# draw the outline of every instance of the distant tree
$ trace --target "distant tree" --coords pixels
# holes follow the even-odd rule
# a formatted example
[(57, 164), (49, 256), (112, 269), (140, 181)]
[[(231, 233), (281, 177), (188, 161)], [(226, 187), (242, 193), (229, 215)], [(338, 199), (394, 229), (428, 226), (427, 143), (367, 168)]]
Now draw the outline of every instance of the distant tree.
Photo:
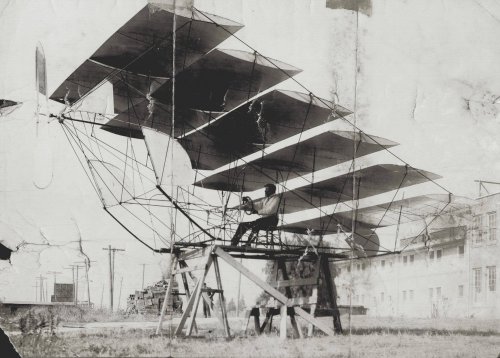
[(235, 312), (236, 310), (236, 305), (233, 298), (232, 297), (227, 305), (227, 312)]
[(244, 312), (246, 308), (246, 304), (245, 301), (244, 296), (241, 296), (239, 302), (239, 306), (240, 312), (242, 311)]

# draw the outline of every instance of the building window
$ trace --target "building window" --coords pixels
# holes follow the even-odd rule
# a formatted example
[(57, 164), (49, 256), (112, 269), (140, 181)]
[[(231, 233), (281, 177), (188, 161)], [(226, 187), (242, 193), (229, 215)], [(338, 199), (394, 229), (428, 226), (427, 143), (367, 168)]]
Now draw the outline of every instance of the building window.
[(490, 292), (492, 292), (496, 291), (496, 266), (489, 266), (487, 267), (488, 275), (488, 288)]
[(413, 254), (411, 255), (410, 256), (409, 262), (412, 263), (414, 262), (414, 255)]
[(488, 216), (488, 237), (490, 242), (492, 242), (496, 241), (496, 212), (492, 212), (487, 214)]
[(409, 293), (409, 297), (410, 301), (413, 301), (414, 297), (414, 290), (410, 290)]
[(385, 260), (381, 260), (381, 267), (384, 268), (385, 266)]
[(436, 250), (436, 259), (439, 260), (441, 259), (442, 253), (442, 249), (438, 249), (440, 250)]
[(365, 298), (364, 294), (362, 295), (361, 296), (361, 303), (364, 304), (364, 298)]
[(406, 301), (406, 293), (407, 293), (405, 289), (403, 292), (402, 290), (403, 301)]
[(406, 265), (408, 260), (408, 257), (407, 256), (403, 256), (403, 264)]
[(351, 270), (351, 266), (349, 264), (347, 267), (347, 270), (350, 274)]
[(436, 287), (436, 296), (438, 299), (441, 298), (441, 287)]
[(361, 266), (362, 265), (358, 264), (356, 266), (357, 271), (360, 271)]
[(459, 245), (458, 248), (458, 254), (459, 256), (463, 256), (465, 251), (464, 249), (464, 245)]
[(464, 287), (463, 285), (459, 285), (458, 288), (458, 295), (459, 297), (463, 297), (464, 295)]
[(384, 302), (384, 292), (381, 292), (380, 297), (381, 295), (381, 302)]
[(362, 263), (362, 270), (364, 271), (366, 267), (365, 263)]
[(433, 298), (433, 288), (429, 288), (429, 299), (432, 300)]
[(434, 259), (434, 251), (430, 251), (429, 254), (429, 259), (432, 260)]
[(473, 279), (474, 295), (474, 299), (475, 303), (477, 300), (478, 302), (479, 296), (481, 293), (481, 268), (473, 268)]
[(482, 241), (482, 216), (480, 215), (476, 215), (473, 220), (474, 232), (474, 241), (476, 244), (480, 244)]

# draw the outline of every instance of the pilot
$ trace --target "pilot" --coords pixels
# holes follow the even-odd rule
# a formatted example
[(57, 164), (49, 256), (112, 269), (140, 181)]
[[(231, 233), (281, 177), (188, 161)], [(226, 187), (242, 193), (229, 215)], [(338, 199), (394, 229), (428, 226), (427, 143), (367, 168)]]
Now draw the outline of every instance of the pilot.
[(260, 230), (269, 230), (275, 228), (278, 223), (278, 211), (280, 203), (280, 196), (276, 194), (276, 186), (273, 184), (267, 184), (264, 186), (265, 190), (265, 198), (259, 199), (252, 202), (249, 198), (240, 205), (232, 209), (249, 210), (253, 213), (261, 215), (260, 219), (250, 222), (244, 222), (240, 223), (231, 241), (231, 246), (237, 246), (241, 238), (245, 232), (251, 229), (251, 233), (245, 246), (250, 246), (251, 242), (257, 235)]

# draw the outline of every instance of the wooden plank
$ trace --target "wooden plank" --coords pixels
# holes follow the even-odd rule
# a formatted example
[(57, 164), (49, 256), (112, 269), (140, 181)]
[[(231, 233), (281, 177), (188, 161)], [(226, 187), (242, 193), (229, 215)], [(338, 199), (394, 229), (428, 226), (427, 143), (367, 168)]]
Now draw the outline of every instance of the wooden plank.
[(264, 281), (254, 274), (219, 247), (215, 248), (215, 254), (221, 258), (230, 265), (240, 272), (265, 291), (276, 299), (283, 304), (287, 305), (288, 301), (287, 297)]
[(261, 335), (260, 320), (260, 310), (258, 310), (258, 313), (254, 315), (254, 328), (257, 335)]
[(287, 306), (283, 305), (282, 305), (280, 309), (280, 314), (281, 318), (280, 321), (280, 339), (286, 339), (287, 337)]
[(333, 336), (335, 334), (333, 330), (329, 327), (299, 307), (295, 307), (295, 312), (301, 317), (308, 322), (312, 324), (328, 335)]
[(205, 269), (205, 265), (195, 265), (197, 266), (186, 267), (178, 269), (174, 271), (173, 270), (173, 275), (175, 275), (189, 272), (202, 270)]
[(203, 284), (204, 283), (210, 267), (212, 263), (212, 255), (209, 253), (207, 258), (205, 270), (203, 274), (201, 279), (198, 281), (197, 288), (194, 293), (193, 295), (195, 299), (195, 300), (194, 304), (192, 308), (192, 312), (189, 320), (186, 332), (186, 336), (191, 336), (197, 311), (201, 297), (201, 291)]
[(295, 333), (295, 336), (299, 338), (303, 338), (303, 335), (301, 327), (299, 322), (295, 317), (295, 311), (293, 307), (292, 309), (293, 311), (291, 315), (290, 314), (291, 323)]
[[(259, 278), (254, 274), (247, 269), (219, 247), (217, 247), (214, 253), (221, 258), (227, 263), (232, 266), (272, 296), (283, 304), (287, 305), (288, 301), (288, 298), (268, 284)], [(295, 311), (297, 314), (308, 322), (313, 324), (328, 335), (334, 336), (334, 331), (326, 325), (316, 319), (311, 315), (299, 307), (295, 307)]]
[(220, 300), (221, 309), (223, 324), (227, 337), (231, 338), (229, 325), (227, 315), (225, 298), (223, 292), (222, 285), (222, 281), (220, 275), (220, 271), (217, 257), (214, 257), (214, 262), (215, 274), (218, 287), (218, 288), (220, 292)]
[[(188, 303), (181, 318), (178, 326), (175, 331), (174, 335), (177, 336), (181, 335), (183, 329), (186, 321), (189, 316), (191, 310), (193, 306), (195, 300), (195, 296), (194, 294), (189, 298)], [(194, 289), (194, 293), (195, 291), (196, 293), (199, 286), (199, 282), (197, 282)]]
[(193, 259), (201, 257), (206, 256), (207, 252), (211, 250), (211, 247), (203, 247), (205, 248), (201, 248), (188, 251), (182, 253), (178, 255), (179, 260), (181, 261)]
[[(181, 274), (183, 284), (185, 292), (186, 300), (186, 307), (191, 296), (189, 286), (187, 280), (186, 273), (182, 273), (184, 274)], [(187, 264), (183, 261), (179, 261), (179, 266), (183, 266), (183, 265), (187, 266)], [(195, 327), (194, 327), (196, 334), (198, 331), (195, 321)]]
[(272, 286), (276, 288), (283, 288), (296, 286), (315, 285), (317, 284), (317, 279), (313, 277), (314, 278), (304, 278), (288, 280), (281, 280), (268, 283)]
[(333, 322), (335, 333), (340, 334), (343, 332), (340, 316), (340, 312), (338, 307), (336, 297), (337, 299), (337, 293), (335, 283), (332, 278), (332, 277), (327, 257), (321, 256), (321, 264), (323, 271), (329, 300), (333, 311)]
[[(312, 294), (311, 299), (317, 302), (317, 297), (318, 291), (317, 287), (315, 287), (312, 292)], [(314, 325), (311, 323), (310, 322), (308, 329), (308, 335), (310, 338), (313, 334)], [(316, 303), (312, 303), (314, 304), (311, 304), (310, 314), (314, 317), (316, 308)]]
[[(173, 275), (171, 275), (170, 278), (169, 282), (167, 286), (167, 289), (165, 293), (165, 297), (163, 303), (158, 324), (156, 331), (156, 335), (159, 335), (161, 331), (163, 321), (168, 304), (173, 284), (174, 279), (175, 279)], [(172, 262), (171, 265), (171, 272), (174, 270), (178, 263), (178, 261), (176, 257), (174, 257)]]
[(306, 297), (296, 297), (289, 299), (289, 301), (288, 306), (293, 307), (298, 306), (309, 305), (313, 305), (317, 304), (317, 297), (313, 295), (314, 296)]

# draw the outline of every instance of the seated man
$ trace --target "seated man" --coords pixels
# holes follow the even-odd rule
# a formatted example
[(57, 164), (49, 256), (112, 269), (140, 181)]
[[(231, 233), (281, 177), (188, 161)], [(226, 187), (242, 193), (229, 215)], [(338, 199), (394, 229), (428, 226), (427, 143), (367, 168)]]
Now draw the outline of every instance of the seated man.
[(249, 246), (260, 230), (267, 230), (275, 228), (278, 223), (278, 211), (280, 203), (280, 196), (275, 194), (276, 190), (276, 186), (273, 184), (265, 184), (265, 198), (257, 200), (252, 203), (248, 201), (232, 209), (237, 209), (252, 210), (252, 212), (261, 215), (261, 218), (251, 222), (244, 222), (240, 223), (231, 241), (231, 246), (236, 246), (245, 232), (251, 228), (251, 233), (248, 241), (246, 245)]

